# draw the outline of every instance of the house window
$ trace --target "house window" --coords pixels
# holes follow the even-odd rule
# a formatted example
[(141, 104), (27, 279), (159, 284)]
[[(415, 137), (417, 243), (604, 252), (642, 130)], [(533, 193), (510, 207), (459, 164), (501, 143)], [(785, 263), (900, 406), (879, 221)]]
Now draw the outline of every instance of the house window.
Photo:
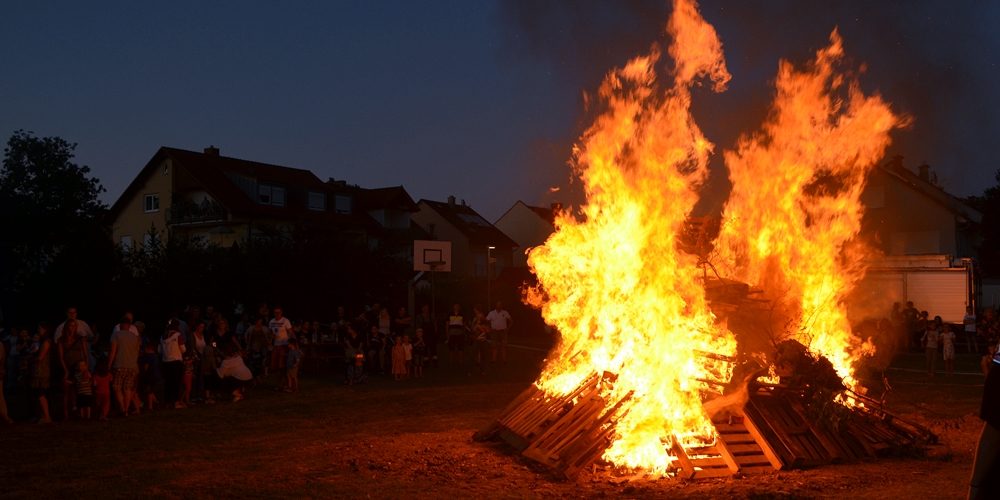
[(308, 208), (311, 210), (322, 211), (326, 211), (326, 197), (325, 193), (313, 192), (309, 192), (308, 197)]
[(144, 198), (144, 210), (146, 213), (157, 212), (159, 211), (159, 198), (158, 194), (146, 194)]
[(151, 249), (155, 245), (159, 243), (158, 237), (151, 232), (144, 233), (143, 241), (143, 245), (146, 250)]
[(264, 205), (285, 206), (285, 188), (266, 184), (261, 184), (258, 189), (259, 199), (259, 203)]
[(131, 235), (123, 235), (120, 239), (120, 246), (123, 252), (127, 253), (131, 251), (133, 245), (133, 241)]
[(341, 214), (350, 214), (352, 211), (352, 201), (350, 196), (346, 195), (341, 195), (337, 194), (339, 195), (335, 195), (335, 209), (336, 213)]

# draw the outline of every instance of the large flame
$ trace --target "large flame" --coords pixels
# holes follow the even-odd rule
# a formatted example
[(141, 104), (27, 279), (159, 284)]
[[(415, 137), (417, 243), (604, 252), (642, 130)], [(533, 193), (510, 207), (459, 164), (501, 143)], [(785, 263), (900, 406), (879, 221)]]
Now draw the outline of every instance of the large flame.
[(799, 72), (789, 62), (781, 61), (776, 84), (777, 92), (770, 116), (759, 133), (742, 137), (735, 151), (724, 154), (733, 186), (727, 205), (714, 260), (729, 276), (761, 287), (771, 299), (788, 331), (775, 333), (794, 338), (829, 359), (848, 387), (858, 389), (853, 366), (863, 355), (873, 353), (873, 346), (852, 334), (843, 300), (865, 272), (864, 246), (850, 244), (859, 231), (863, 208), (860, 199), (869, 172), (876, 164), (890, 142), (889, 132), (901, 123), (881, 97), (863, 95), (856, 81), (834, 71), (843, 56), (841, 38), (835, 30), (830, 37), (830, 45), (819, 51), (810, 67)]
[[(626, 397), (626, 407), (614, 422), (614, 439), (603, 458), (622, 466), (664, 472), (674, 459), (669, 449), (674, 443), (686, 446), (713, 441), (715, 431), (702, 405), (702, 392), (712, 384), (729, 381), (729, 365), (703, 353), (734, 355), (737, 346), (733, 336), (708, 308), (698, 257), (678, 250), (678, 239), (708, 174), (708, 164), (714, 145), (706, 139), (691, 115), (691, 87), (706, 79), (715, 91), (723, 91), (729, 78), (717, 32), (701, 17), (693, 0), (676, 0), (667, 28), (673, 77), (661, 83), (656, 76), (661, 53), (657, 48), (608, 74), (598, 93), (606, 109), (583, 135), (574, 152), (574, 171), (583, 182), (588, 201), (576, 213), (557, 214), (555, 234), (530, 253), (528, 261), (540, 285), (527, 291), (525, 301), (541, 309), (545, 320), (561, 332), (561, 340), (536, 384), (552, 395), (567, 395), (594, 374), (616, 374), (605, 395), (610, 406)], [(853, 82), (844, 102), (830, 96), (846, 82), (832, 70), (843, 50), (835, 33), (831, 46), (819, 53), (813, 69), (801, 73), (782, 62), (774, 112), (761, 133), (741, 139), (737, 151), (726, 154), (734, 185), (719, 243), (719, 257), (734, 277), (762, 286), (774, 286), (797, 301), (802, 335), (814, 349), (830, 356), (845, 379), (853, 382), (850, 364), (865, 345), (851, 336), (840, 300), (857, 275), (845, 272), (844, 243), (856, 234), (861, 209), (857, 201), (867, 170), (882, 153), (897, 122), (881, 99), (864, 97)]]

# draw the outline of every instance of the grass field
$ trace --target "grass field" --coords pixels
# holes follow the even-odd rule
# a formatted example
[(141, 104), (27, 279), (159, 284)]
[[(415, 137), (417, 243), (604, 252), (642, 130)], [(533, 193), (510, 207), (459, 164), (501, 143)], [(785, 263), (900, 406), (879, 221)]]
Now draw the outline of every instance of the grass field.
[[(516, 349), (511, 363), (480, 376), (441, 367), (423, 379), (397, 382), (377, 376), (363, 386), (345, 387), (333, 372), (304, 378), (299, 394), (284, 394), (264, 387), (253, 390), (245, 401), (154, 412), (137, 417), (115, 418), (108, 422), (71, 422), (48, 425), (20, 424), (0, 428), (0, 496), (9, 498), (226, 497), (273, 498), (277, 497), (496, 498), (603, 496), (698, 498), (844, 498), (964, 498), (974, 444), (981, 424), (975, 417), (982, 391), (976, 357), (961, 354), (959, 371), (973, 374), (930, 379), (921, 371), (923, 359), (919, 354), (900, 354), (886, 374), (893, 388), (886, 398), (891, 408), (935, 430), (943, 441), (922, 458), (892, 459), (689, 484), (671, 479), (627, 481), (602, 475), (586, 475), (576, 482), (562, 480), (498, 444), (473, 443), (471, 434), (487, 423), (536, 376), (542, 352)], [(873, 394), (881, 385), (872, 380)]]

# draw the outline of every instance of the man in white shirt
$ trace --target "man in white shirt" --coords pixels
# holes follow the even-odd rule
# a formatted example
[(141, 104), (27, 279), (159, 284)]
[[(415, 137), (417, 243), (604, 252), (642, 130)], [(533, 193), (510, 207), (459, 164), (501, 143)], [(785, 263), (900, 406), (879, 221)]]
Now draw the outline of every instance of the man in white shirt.
[(86, 322), (78, 319), (76, 306), (70, 306), (66, 312), (67, 320), (63, 322), (56, 328), (53, 339), (54, 342), (58, 342), (62, 334), (67, 321), (72, 320), (77, 321), (77, 334), (91, 342), (95, 340), (92, 330)]
[(269, 321), (269, 327), (273, 336), (273, 347), (271, 359), (271, 367), (272, 371), (285, 370), (286, 359), (288, 350), (288, 341), (291, 335), (292, 329), (292, 325), (288, 318), (283, 316), (283, 310), (280, 306), (276, 306), (273, 311), (275, 317)]
[(494, 309), (489, 312), (486, 318), (490, 324), (491, 332), (491, 342), (492, 360), (494, 363), (497, 359), (497, 353), (499, 352), (501, 361), (506, 362), (507, 341), (509, 328), (512, 324), (512, 318), (508, 311), (503, 309), (501, 301), (497, 301)]

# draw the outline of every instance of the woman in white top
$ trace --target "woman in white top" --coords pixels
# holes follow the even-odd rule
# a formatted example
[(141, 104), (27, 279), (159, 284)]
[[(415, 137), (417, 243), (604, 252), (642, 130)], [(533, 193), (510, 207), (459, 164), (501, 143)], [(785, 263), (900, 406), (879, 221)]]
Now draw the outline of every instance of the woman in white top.
[(180, 389), (182, 385), (184, 369), (183, 360), (183, 354), (186, 349), (182, 344), (178, 320), (171, 320), (160, 342), (161, 363), (161, 371), (164, 377), (165, 389), (165, 401), (168, 405), (173, 403), (175, 408), (184, 408), (185, 406), (180, 400)]

